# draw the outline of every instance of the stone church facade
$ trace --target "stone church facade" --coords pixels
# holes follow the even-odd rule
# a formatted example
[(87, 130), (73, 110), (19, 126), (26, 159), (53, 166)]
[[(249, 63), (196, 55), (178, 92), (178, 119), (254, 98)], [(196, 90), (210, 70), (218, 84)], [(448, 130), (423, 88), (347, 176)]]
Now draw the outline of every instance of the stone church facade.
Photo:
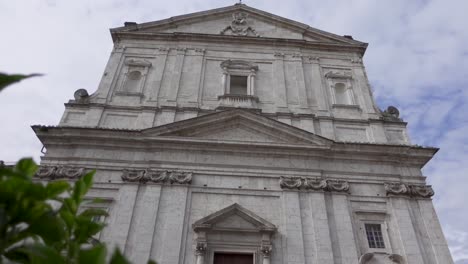
[(76, 91), (74, 100), (69, 100), (59, 126), (32, 126), (46, 150), (37, 176), (44, 179), (66, 178), (72, 180), (88, 170), (96, 169), (95, 184), (88, 198), (101, 198), (102, 202), (90, 205), (108, 210), (107, 226), (96, 238), (121, 248), (134, 263), (144, 263), (151, 258), (162, 264), (197, 264), (242, 263), (269, 264), (434, 263), (444, 264), (453, 262), (431, 200), (434, 193), (420, 170), (438, 150), (412, 145), (397, 109), (393, 107), (381, 112), (374, 101), (362, 60), (367, 44), (346, 36), (339, 36), (241, 4), (141, 24), (126, 22), (124, 27), (111, 29), (114, 47), (97, 91), (90, 95), (83, 89)]

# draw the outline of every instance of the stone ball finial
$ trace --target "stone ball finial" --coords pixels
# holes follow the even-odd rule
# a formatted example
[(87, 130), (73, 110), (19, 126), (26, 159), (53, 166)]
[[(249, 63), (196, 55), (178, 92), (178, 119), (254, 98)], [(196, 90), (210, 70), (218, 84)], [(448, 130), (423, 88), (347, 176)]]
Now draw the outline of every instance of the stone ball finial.
[(89, 97), (89, 95), (86, 89), (79, 89), (74, 92), (74, 97), (76, 101), (82, 101), (88, 97)]
[(389, 114), (396, 118), (399, 118), (399, 111), (396, 107), (392, 106), (388, 106), (387, 110), (385, 111)]
[(388, 106), (386, 110), (381, 114), (383, 114), (382, 118), (385, 120), (392, 121), (402, 121), (399, 117), (400, 113), (398, 109), (396, 107), (392, 106)]

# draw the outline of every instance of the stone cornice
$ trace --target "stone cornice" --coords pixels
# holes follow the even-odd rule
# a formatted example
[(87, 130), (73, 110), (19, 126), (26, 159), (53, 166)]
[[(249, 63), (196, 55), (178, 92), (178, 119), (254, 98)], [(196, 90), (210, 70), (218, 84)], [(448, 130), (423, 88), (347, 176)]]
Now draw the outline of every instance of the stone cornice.
[(389, 163), (409, 164), (422, 167), (431, 159), (438, 149), (434, 148), (414, 146), (362, 143), (349, 143), (333, 142), (329, 145), (295, 144), (227, 141), (213, 140), (189, 137), (143, 135), (140, 130), (121, 130), (115, 129), (72, 127), (55, 127), (33, 126), (33, 129), (46, 148), (50, 146), (64, 146), (69, 145), (87, 147), (100, 147), (104, 148), (113, 147), (122, 149), (148, 151), (158, 149), (190, 150), (195, 151), (200, 150), (216, 152), (221, 151), (239, 153), (256, 153), (268, 155), (278, 155), (283, 154), (315, 157), (321, 159), (375, 161)]
[(122, 40), (160, 40), (167, 41), (212, 42), (220, 42), (234, 44), (252, 44), (256, 45), (280, 47), (282, 46), (289, 47), (308, 48), (316, 50), (350, 52), (356, 52), (363, 56), (367, 47), (367, 44), (351, 44), (315, 41), (314, 42), (298, 39), (264, 38), (243, 36), (243, 37), (227, 35), (222, 35), (186, 33), (164, 33), (144, 32), (140, 32), (114, 32), (113, 34), (114, 42), (116, 43)]
[(236, 4), (234, 5), (198, 12), (176, 16), (166, 19), (138, 24), (134, 23), (130, 26), (119, 27), (111, 29), (110, 31), (114, 40), (114, 34), (121, 32), (128, 32), (143, 31), (149, 29), (164, 29), (183, 24), (193, 23), (199, 21), (205, 21), (210, 17), (220, 17), (218, 16), (234, 12), (245, 12), (260, 17), (264, 20), (267, 20), (274, 24), (281, 25), (281, 26), (308, 36), (313, 36), (335, 42), (363, 45), (367, 45), (367, 43), (362, 42), (317, 29), (309, 26), (309, 25), (286, 18), (251, 7), (244, 4)]

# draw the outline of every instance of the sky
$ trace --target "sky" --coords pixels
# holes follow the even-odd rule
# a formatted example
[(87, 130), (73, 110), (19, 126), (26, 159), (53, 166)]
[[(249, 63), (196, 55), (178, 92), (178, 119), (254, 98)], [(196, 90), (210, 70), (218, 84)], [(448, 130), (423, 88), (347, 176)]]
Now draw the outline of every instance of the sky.
[[(464, 0), (355, 0), (332, 1), (302, 0), (275, 1), (269, 0), (243, 0), (246, 5), (304, 23), (316, 28), (340, 35), (351, 35), (356, 39), (370, 44), (364, 57), (368, 77), (379, 107), (384, 109), (389, 105), (397, 106), (403, 119), (408, 122), (409, 133), (413, 144), (442, 148), (422, 171), (436, 192), (433, 200), (453, 256), (457, 263), (468, 263), (468, 203), (465, 196), (468, 186), (468, 27), (468, 1)], [(83, 87), (91, 93), (96, 90), (112, 48), (109, 28), (122, 26), (125, 21), (146, 22), (183, 14), (231, 5), (237, 1), (213, 0), (184, 0), (172, 1), (150, 0), (84, 0), (80, 1), (40, 0), (0, 1), (0, 72), (17, 73), (44, 73), (43, 77), (30, 79), (8, 88), (0, 94), (0, 118), (3, 124), (0, 134), (0, 159), (11, 163), (24, 156), (33, 156), (38, 162), (42, 146), (29, 126), (36, 124), (57, 125), (64, 110), (64, 103), (73, 98), (73, 91)]]

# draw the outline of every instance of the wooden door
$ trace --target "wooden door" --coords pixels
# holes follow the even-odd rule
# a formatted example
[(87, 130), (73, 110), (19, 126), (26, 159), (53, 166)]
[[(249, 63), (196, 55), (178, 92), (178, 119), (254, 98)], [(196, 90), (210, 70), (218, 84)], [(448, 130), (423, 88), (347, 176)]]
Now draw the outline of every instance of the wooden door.
[(214, 256), (214, 264), (253, 264), (253, 254), (245, 254), (225, 253), (215, 253)]

